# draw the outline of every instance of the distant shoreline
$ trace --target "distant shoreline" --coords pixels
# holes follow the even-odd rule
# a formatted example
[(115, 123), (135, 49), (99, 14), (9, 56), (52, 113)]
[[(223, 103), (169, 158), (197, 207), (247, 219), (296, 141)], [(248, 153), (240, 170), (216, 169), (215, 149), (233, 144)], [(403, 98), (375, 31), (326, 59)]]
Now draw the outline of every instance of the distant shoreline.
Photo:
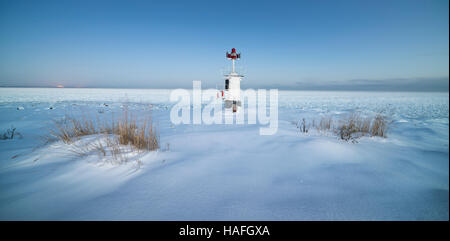
[[(364, 89), (303, 89), (281, 88), (271, 88), (276, 89), (283, 91), (300, 91), (323, 92), (428, 92), (445, 93), (449, 93), (449, 90), (400, 90), (376, 89), (372, 90)], [(147, 89), (152, 90), (162, 90), (183, 89), (190, 89), (191, 87), (167, 88), (154, 88), (144, 87), (140, 88), (134, 87), (42, 87), (34, 86), (36, 87), (22, 86), (0, 86), (0, 88), (9, 88), (13, 89), (13, 88), (36, 89), (122, 89), (139, 90), (143, 90)], [(242, 88), (245, 89), (271, 89), (267, 87), (262, 86), (258, 88)], [(203, 89), (209, 89), (210, 87), (205, 86)]]

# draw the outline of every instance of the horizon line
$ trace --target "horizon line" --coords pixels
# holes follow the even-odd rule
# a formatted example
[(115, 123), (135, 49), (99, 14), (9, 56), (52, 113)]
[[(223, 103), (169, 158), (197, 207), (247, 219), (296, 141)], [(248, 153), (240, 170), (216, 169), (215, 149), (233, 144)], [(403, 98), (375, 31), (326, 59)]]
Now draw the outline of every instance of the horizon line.
[[(432, 90), (428, 89), (420, 90), (393, 89), (319, 89), (315, 88), (295, 89), (286, 87), (286, 88), (280, 87), (282, 88), (265, 88), (262, 85), (261, 88), (245, 88), (248, 89), (276, 89), (286, 91), (331, 91), (342, 92), (346, 91), (355, 92), (427, 92), (446, 93), (450, 93), (449, 89), (445, 90)], [(0, 88), (40, 88), (63, 89), (159, 89), (163, 90), (180, 89), (190, 89), (188, 88), (167, 88), (145, 87), (76, 87), (70, 86), (66, 87), (46, 86), (0, 86)], [(213, 88), (203, 88), (206, 89), (215, 89)]]

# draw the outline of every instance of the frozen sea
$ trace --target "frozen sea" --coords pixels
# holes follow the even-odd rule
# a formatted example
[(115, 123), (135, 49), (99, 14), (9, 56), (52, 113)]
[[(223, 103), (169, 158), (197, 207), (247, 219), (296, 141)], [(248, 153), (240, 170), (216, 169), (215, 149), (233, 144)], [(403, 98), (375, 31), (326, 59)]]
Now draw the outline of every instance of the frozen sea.
[[(168, 101), (171, 90), (155, 89), (80, 89), (58, 88), (0, 88), (0, 133), (13, 126), (23, 137), (10, 140), (0, 140), (0, 220), (449, 220), (449, 92), (379, 92), (279, 91), (279, 120), (277, 134), (270, 136), (259, 136), (259, 125), (173, 125), (168, 116), (174, 103)], [(120, 165), (108, 163), (94, 155), (82, 157), (74, 154), (67, 145), (59, 142), (45, 143), (43, 138), (55, 122), (69, 116), (84, 116), (89, 115), (103, 117), (118, 116), (125, 105), (137, 116), (151, 114), (154, 122), (160, 130), (161, 150), (140, 155), (141, 166), (133, 162)], [(382, 112), (390, 121), (387, 138), (363, 137), (356, 143), (345, 142), (332, 135), (310, 134), (300, 133), (294, 124), (303, 118), (312, 119), (330, 115), (336, 118), (355, 112), (369, 115)]]

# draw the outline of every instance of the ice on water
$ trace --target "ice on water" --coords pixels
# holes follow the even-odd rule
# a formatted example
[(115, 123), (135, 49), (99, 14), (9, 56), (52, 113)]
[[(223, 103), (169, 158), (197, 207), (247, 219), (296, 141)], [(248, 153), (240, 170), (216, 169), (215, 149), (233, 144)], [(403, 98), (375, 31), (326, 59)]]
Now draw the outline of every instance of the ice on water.
[[(0, 127), (2, 131), (13, 126), (24, 138), (0, 141), (0, 220), (127, 220), (131, 219), (148, 220), (261, 220), (449, 220), (449, 135), (449, 94), (425, 92), (373, 92), (279, 91), (279, 125), (277, 134), (272, 136), (259, 136), (259, 125), (171, 125), (168, 114), (172, 105), (169, 101), (170, 90), (137, 89), (0, 88)], [(135, 114), (151, 113), (160, 130), (162, 147), (169, 145), (171, 150), (148, 153), (139, 158), (143, 165), (137, 169), (135, 164), (113, 165), (98, 161), (98, 156), (80, 157), (72, 154), (66, 144), (56, 143), (43, 144), (42, 139), (55, 120), (59, 120), (68, 115), (76, 116), (91, 115), (110, 117), (119, 114), (124, 104)], [(387, 138), (363, 138), (356, 144), (340, 141), (334, 136), (302, 135), (292, 123), (302, 118), (317, 118), (324, 115), (339, 116), (354, 112), (366, 114), (384, 113), (391, 122)]]

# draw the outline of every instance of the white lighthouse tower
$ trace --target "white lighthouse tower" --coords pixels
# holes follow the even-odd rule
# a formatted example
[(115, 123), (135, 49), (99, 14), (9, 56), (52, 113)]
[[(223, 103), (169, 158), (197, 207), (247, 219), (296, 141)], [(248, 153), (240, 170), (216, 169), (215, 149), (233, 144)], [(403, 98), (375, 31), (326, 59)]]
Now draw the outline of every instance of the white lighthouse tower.
[(244, 76), (236, 73), (235, 68), (235, 60), (240, 59), (240, 54), (236, 53), (235, 48), (232, 48), (231, 53), (226, 53), (227, 59), (232, 59), (232, 69), (231, 73), (225, 76), (224, 90), (222, 94), (225, 104), (225, 108), (233, 108), (233, 112), (237, 112), (238, 109), (241, 105), (240, 94), (240, 82)]

